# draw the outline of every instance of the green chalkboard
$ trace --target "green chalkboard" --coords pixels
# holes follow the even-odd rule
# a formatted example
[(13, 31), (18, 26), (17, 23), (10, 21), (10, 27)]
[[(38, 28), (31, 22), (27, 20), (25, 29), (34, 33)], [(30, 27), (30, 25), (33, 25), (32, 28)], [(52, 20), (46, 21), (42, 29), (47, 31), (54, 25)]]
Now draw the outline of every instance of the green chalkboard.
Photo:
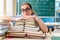
[[(38, 16), (55, 16), (55, 0), (18, 0), (20, 1), (17, 0), (17, 14), (20, 14), (21, 13), (20, 8), (21, 4), (27, 2), (31, 4), (33, 8), (33, 9), (36, 13)], [(18, 6), (18, 4), (19, 4), (19, 5)]]

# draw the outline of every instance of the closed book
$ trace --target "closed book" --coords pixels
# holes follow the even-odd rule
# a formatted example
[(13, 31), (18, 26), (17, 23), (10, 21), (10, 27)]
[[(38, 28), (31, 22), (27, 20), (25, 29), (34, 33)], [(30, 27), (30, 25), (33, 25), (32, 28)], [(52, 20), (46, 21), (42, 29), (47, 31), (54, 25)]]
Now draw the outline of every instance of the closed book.
[(9, 33), (5, 36), (10, 37), (26, 37), (26, 33), (22, 32), (14, 33), (16, 32), (12, 32), (10, 33)]
[(37, 26), (31, 25), (25, 25), (25, 27), (35, 27)]
[(27, 37), (32, 38), (42, 38), (46, 37), (46, 34), (45, 33), (35, 32), (27, 32)]
[(25, 23), (23, 22), (19, 22), (14, 25), (23, 25)]
[(23, 28), (12, 28), (7, 32), (23, 32)]

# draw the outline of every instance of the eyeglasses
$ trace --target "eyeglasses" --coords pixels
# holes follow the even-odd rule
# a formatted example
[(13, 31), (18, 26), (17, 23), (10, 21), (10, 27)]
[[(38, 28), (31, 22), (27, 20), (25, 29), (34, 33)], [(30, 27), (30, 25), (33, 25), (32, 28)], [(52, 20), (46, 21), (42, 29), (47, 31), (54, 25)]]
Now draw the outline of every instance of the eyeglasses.
[(22, 12), (26, 11), (26, 12), (32, 9), (28, 8), (24, 8), (26, 9), (21, 9)]

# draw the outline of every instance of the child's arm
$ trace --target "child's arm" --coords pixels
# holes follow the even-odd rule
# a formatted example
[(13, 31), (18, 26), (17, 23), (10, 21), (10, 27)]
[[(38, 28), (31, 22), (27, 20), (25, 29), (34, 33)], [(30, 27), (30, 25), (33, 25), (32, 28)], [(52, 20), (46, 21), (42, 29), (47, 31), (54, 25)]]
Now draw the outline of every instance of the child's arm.
[(17, 20), (13, 17), (8, 16), (4, 15), (6, 16), (2, 16), (0, 19), (4, 21), (13, 21)]
[(48, 28), (47, 27), (41, 19), (39, 19), (35, 16), (34, 18), (38, 24), (41, 30), (46, 33), (47, 31), (48, 33)]

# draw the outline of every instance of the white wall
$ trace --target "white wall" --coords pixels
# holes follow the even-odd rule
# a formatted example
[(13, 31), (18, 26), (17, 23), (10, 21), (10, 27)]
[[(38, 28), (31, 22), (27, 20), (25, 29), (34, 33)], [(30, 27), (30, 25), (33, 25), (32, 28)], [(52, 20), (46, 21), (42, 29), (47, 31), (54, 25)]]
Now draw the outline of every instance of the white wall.
[(0, 0), (0, 18), (3, 14), (4, 16), (4, 0)]
[[(13, 0), (6, 0), (6, 15), (11, 16), (13, 16)], [(0, 18), (3, 14), (4, 16), (4, 0), (0, 0)]]
[(13, 16), (13, 0), (6, 0), (6, 15)]

